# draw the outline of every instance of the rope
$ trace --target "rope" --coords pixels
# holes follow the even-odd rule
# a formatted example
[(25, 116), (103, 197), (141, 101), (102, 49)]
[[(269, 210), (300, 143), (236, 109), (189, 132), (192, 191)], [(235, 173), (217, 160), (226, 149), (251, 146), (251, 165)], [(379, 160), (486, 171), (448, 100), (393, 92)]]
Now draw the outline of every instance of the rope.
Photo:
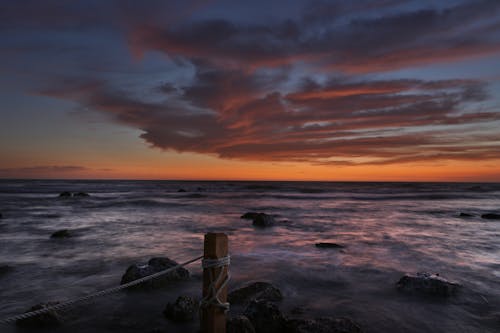
[(144, 282), (155, 278), (168, 273), (186, 265), (190, 264), (203, 258), (203, 256), (198, 257), (159, 272), (144, 277), (119, 286), (107, 289), (100, 291), (75, 299), (54, 305), (45, 307), (45, 308), (37, 310), (24, 313), (19, 315), (6, 318), (0, 320), (0, 324), (6, 324), (14, 322), (21, 319), (25, 319), (49, 312), (59, 310), (66, 307), (71, 306), (77, 303), (83, 302), (99, 297), (111, 294), (127, 288), (133, 286), (137, 285)]
[[(221, 282), (224, 272), (223, 267), (230, 265), (230, 256), (228, 256), (216, 259), (202, 259), (202, 269), (209, 269), (209, 279), (210, 283), (208, 287), (208, 291), (206, 296), (200, 301), (200, 308), (211, 306), (215, 306), (223, 309), (225, 313), (229, 310), (230, 304), (227, 302), (221, 302), (219, 298), (221, 291), (225, 288), (228, 283), (230, 278), (230, 274), (228, 272), (223, 282)], [(214, 280), (214, 268), (218, 268), (221, 267), (221, 268), (216, 278)], [(219, 286), (217, 289), (217, 284)]]

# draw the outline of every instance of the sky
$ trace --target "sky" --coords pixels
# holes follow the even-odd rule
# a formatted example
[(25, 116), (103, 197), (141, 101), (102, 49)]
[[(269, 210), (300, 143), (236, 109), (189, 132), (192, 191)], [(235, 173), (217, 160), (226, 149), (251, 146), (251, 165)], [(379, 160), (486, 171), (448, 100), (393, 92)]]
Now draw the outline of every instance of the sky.
[(0, 0), (0, 178), (123, 179), (394, 181), (500, 181), (500, 0), (446, 1), (375, 0), (371, 1), (261, 0), (105, 1)]

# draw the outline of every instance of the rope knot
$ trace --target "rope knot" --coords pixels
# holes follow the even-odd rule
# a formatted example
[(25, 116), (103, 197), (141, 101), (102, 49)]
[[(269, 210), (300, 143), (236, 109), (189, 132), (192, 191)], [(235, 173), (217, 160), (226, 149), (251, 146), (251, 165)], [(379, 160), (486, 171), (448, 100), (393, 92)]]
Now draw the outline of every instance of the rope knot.
[[(200, 307), (203, 308), (211, 306), (215, 306), (220, 308), (227, 312), (229, 309), (230, 304), (227, 302), (221, 302), (219, 298), (221, 291), (226, 287), (228, 283), (230, 278), (230, 274), (228, 273), (223, 281), (221, 281), (223, 277), (224, 271), (223, 267), (230, 266), (230, 255), (223, 257), (215, 259), (206, 258), (202, 260), (202, 269), (208, 269), (209, 275), (209, 279), (210, 283), (208, 287), (208, 291), (206, 295), (200, 302)], [(214, 279), (214, 268), (222, 268), (219, 272), (216, 278)]]

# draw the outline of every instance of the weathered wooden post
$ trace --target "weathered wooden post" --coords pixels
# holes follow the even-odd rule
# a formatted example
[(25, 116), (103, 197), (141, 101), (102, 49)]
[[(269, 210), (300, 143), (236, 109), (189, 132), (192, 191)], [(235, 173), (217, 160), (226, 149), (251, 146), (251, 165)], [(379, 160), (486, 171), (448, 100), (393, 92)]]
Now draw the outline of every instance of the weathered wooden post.
[[(201, 331), (204, 333), (226, 333), (226, 314), (227, 308), (222, 304), (227, 302), (228, 257), (228, 238), (226, 234), (222, 233), (206, 233), (204, 240), (204, 254), (203, 275), (203, 300), (201, 306)], [(206, 267), (206, 262), (216, 262), (225, 258), (227, 259), (227, 264), (219, 263), (211, 265), (213, 267)]]

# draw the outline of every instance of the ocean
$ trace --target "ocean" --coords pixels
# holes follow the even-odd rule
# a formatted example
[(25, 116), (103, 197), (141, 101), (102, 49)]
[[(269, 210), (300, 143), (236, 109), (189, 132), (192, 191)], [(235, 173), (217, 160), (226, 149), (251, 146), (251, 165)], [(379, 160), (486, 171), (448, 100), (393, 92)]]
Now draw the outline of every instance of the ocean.
[[(0, 318), (22, 313), (39, 302), (64, 301), (119, 284), (122, 275), (130, 264), (145, 262), (152, 257), (165, 256), (180, 262), (202, 255), (204, 234), (208, 232), (228, 233), (231, 258), (231, 275), (230, 290), (255, 281), (268, 281), (280, 288), (284, 296), (279, 308), (286, 314), (299, 306), (305, 317), (348, 317), (360, 325), (364, 332), (500, 332), (500, 221), (480, 218), (483, 213), (500, 213), (500, 184), (442, 183), (276, 182), (211, 181), (100, 181), (0, 180), (0, 266), (7, 267), (0, 274)], [(121, 292), (64, 310), (65, 323), (53, 332), (149, 332), (155, 329), (170, 332), (197, 332), (197, 323), (175, 324), (162, 317), (165, 304), (181, 295), (190, 295), (200, 299), (202, 280), (200, 262), (187, 266), (192, 275), (191, 280), (149, 292)], [(464, 286), (457, 295), (446, 299), (407, 294), (397, 291), (395, 284), (404, 273), (424, 272), (437, 273)], [(258, 228), (239, 216), (250, 211), (275, 215), (276, 225), (269, 228)], [(51, 233), (68, 228), (74, 237), (64, 239), (50, 239)], [(58, 198), (62, 191), (87, 192), (91, 197)], [(343, 245), (343, 249), (315, 248), (316, 242), (333, 242)], [(0, 332), (16, 332), (16, 325), (3, 325)], [(472, 217), (460, 217), (460, 213), (468, 213)]]

